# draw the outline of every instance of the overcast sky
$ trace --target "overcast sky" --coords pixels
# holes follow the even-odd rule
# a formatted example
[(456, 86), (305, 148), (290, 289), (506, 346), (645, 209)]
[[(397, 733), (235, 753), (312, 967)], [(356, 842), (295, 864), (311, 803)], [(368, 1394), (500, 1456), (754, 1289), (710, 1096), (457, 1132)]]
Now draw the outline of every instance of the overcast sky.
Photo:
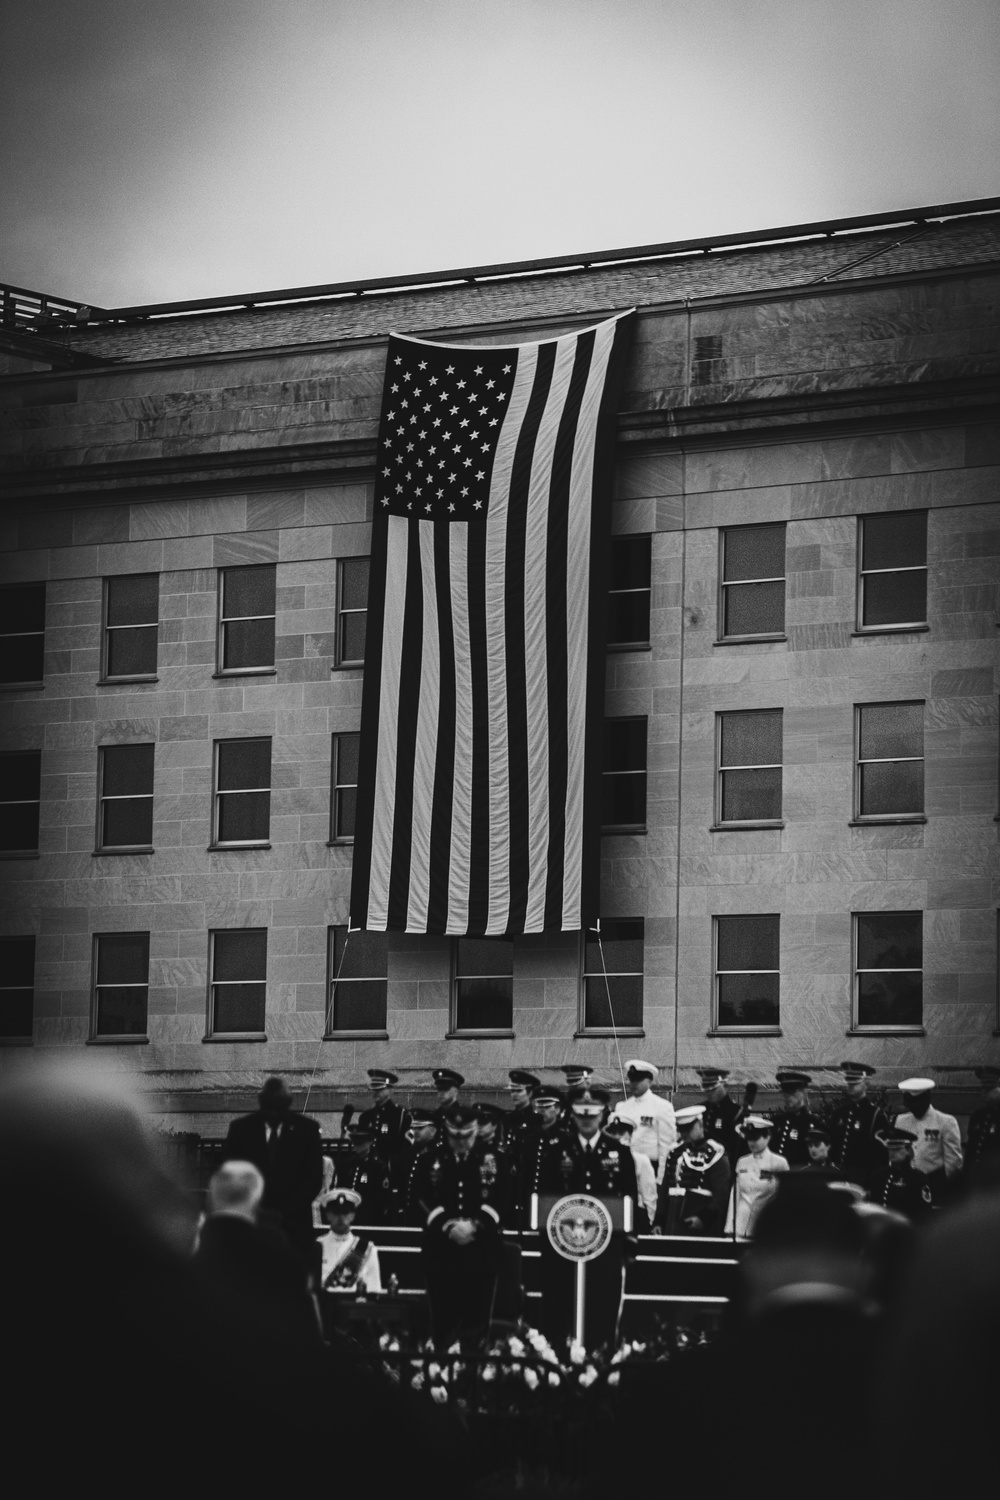
[(233, 293), (601, 249), (989, 196), (1000, 191), (1000, 6), (997, 0), (0, 0), (0, 280), (107, 306)]

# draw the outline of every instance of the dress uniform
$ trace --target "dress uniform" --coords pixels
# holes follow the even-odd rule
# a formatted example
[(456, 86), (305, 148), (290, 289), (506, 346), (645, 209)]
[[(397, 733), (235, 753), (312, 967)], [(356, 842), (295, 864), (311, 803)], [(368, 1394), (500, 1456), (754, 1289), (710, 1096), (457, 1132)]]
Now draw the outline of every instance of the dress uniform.
[(480, 1147), (475, 1139), (477, 1124), (474, 1110), (454, 1104), (443, 1119), (443, 1138), (419, 1156), (414, 1173), (413, 1196), (423, 1215), (423, 1253), (433, 1338), (439, 1348), (449, 1346), (458, 1335), (486, 1329), (491, 1319), (503, 1252), (501, 1225), (506, 1211), (509, 1184), (496, 1154)]
[(631, 1151), (636, 1172), (638, 1200), (646, 1219), (645, 1227), (638, 1220), (635, 1227), (639, 1233), (647, 1232), (652, 1229), (656, 1222), (659, 1204), (659, 1195), (655, 1172), (648, 1158), (631, 1147), (633, 1128), (631, 1121), (613, 1115), (604, 1128), (606, 1134), (628, 1146)]
[(435, 1113), (439, 1139), (443, 1139), (444, 1131), (444, 1116), (458, 1101), (458, 1093), (465, 1083), (464, 1077), (457, 1071), (446, 1068), (439, 1068), (432, 1071), (433, 1084), (438, 1094), (438, 1103)]
[(940, 1206), (947, 1198), (950, 1183), (956, 1185), (964, 1165), (960, 1131), (956, 1118), (934, 1108), (929, 1100), (936, 1083), (928, 1078), (910, 1078), (902, 1082), (899, 1087), (908, 1108), (897, 1116), (894, 1123), (897, 1127), (914, 1133), (913, 1164), (916, 1171), (925, 1175), (930, 1185), (935, 1205)]
[(975, 1069), (976, 1076), (987, 1091), (987, 1101), (972, 1113), (969, 1122), (965, 1153), (966, 1176), (974, 1183), (978, 1173), (989, 1164), (992, 1168), (1000, 1168), (1000, 1068), (989, 1066)]
[(777, 1191), (777, 1178), (790, 1169), (786, 1158), (771, 1150), (769, 1143), (772, 1137), (772, 1121), (762, 1116), (749, 1114), (740, 1130), (750, 1147), (750, 1152), (739, 1160), (736, 1166), (725, 1228), (725, 1232), (739, 1238), (752, 1237), (760, 1212)]
[(334, 1188), (324, 1196), (321, 1208), (329, 1227), (318, 1241), (321, 1254), (320, 1286), (322, 1290), (343, 1293), (356, 1292), (360, 1286), (370, 1292), (382, 1292), (382, 1286), (377, 1248), (368, 1237), (353, 1231), (352, 1224), (362, 1200), (357, 1192), (346, 1188)]
[(745, 1089), (743, 1106), (739, 1106), (729, 1094), (726, 1082), (729, 1070), (707, 1066), (696, 1068), (704, 1094), (705, 1113), (703, 1123), (706, 1137), (722, 1142), (732, 1166), (745, 1153), (745, 1143), (738, 1131), (739, 1124), (752, 1107), (757, 1093), (756, 1084), (748, 1084)]
[(784, 1158), (792, 1170), (803, 1168), (809, 1164), (807, 1141), (809, 1129), (822, 1123), (809, 1111), (805, 1091), (812, 1082), (811, 1076), (798, 1070), (784, 1069), (776, 1073), (777, 1081), (786, 1101), (786, 1107), (773, 1115), (770, 1149), (776, 1154)]
[(564, 1099), (560, 1089), (547, 1085), (541, 1085), (533, 1100), (534, 1128), (523, 1133), (516, 1155), (512, 1154), (515, 1201), (515, 1219), (518, 1227), (528, 1228), (532, 1196), (542, 1191), (541, 1183), (550, 1175), (550, 1169), (554, 1154), (560, 1149), (564, 1136)]
[(513, 1108), (503, 1113), (504, 1145), (516, 1163), (527, 1143), (538, 1128), (538, 1120), (533, 1107), (541, 1085), (537, 1076), (524, 1070), (510, 1070), (508, 1090), (512, 1097)]
[(375, 1098), (372, 1107), (360, 1112), (358, 1119), (360, 1124), (372, 1132), (374, 1153), (387, 1163), (405, 1147), (410, 1114), (390, 1097), (388, 1090), (399, 1082), (397, 1074), (385, 1069), (372, 1068), (367, 1070)]
[(872, 1176), (868, 1194), (870, 1201), (876, 1205), (902, 1214), (914, 1223), (930, 1217), (934, 1210), (932, 1190), (926, 1175), (915, 1170), (912, 1159), (916, 1136), (912, 1131), (894, 1126), (881, 1131), (879, 1140), (887, 1153), (890, 1161)]
[(414, 1185), (417, 1163), (421, 1154), (435, 1144), (437, 1137), (437, 1124), (435, 1112), (428, 1109), (416, 1108), (412, 1111), (406, 1147), (394, 1157), (390, 1165), (389, 1186), (392, 1218), (409, 1225), (423, 1225), (424, 1219), (414, 1198)]
[(876, 1071), (872, 1066), (861, 1062), (845, 1061), (839, 1065), (845, 1081), (846, 1096), (833, 1110), (827, 1122), (831, 1137), (831, 1159), (846, 1180), (865, 1186), (872, 1174), (882, 1168), (884, 1157), (877, 1137), (888, 1127), (888, 1120), (879, 1105), (865, 1096), (867, 1081)]
[(677, 1143), (677, 1131), (673, 1107), (669, 1101), (652, 1092), (652, 1084), (658, 1076), (659, 1069), (653, 1064), (637, 1059), (631, 1059), (625, 1065), (629, 1088), (633, 1091), (628, 1098), (615, 1105), (614, 1114), (633, 1123), (632, 1149), (648, 1157), (655, 1171), (658, 1184), (662, 1183), (668, 1157)]
[(732, 1177), (732, 1170), (722, 1141), (706, 1139), (704, 1129), (705, 1105), (686, 1106), (676, 1112), (676, 1123), (681, 1136), (681, 1144), (669, 1155), (664, 1180), (666, 1202), (667, 1233), (713, 1236), (721, 1234), (726, 1216)]
[(363, 1224), (382, 1224), (388, 1222), (390, 1213), (389, 1168), (374, 1152), (371, 1131), (358, 1120), (350, 1125), (351, 1152), (336, 1162), (334, 1189), (348, 1189), (358, 1194), (361, 1200), (358, 1210), (358, 1216)]

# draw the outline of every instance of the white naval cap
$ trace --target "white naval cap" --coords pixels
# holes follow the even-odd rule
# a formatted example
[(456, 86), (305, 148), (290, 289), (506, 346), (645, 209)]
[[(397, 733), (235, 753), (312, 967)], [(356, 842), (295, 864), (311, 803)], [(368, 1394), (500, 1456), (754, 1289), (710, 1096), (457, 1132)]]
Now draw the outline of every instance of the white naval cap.
[(917, 1095), (929, 1092), (936, 1087), (936, 1082), (931, 1079), (916, 1077), (905, 1080), (899, 1084), (900, 1092)]
[(652, 1079), (657, 1079), (659, 1071), (658, 1067), (646, 1061), (637, 1059), (626, 1060), (625, 1066), (626, 1072), (635, 1072), (636, 1074), (649, 1076)]
[(678, 1127), (682, 1127), (693, 1124), (695, 1120), (699, 1119), (706, 1113), (706, 1107), (702, 1105), (692, 1105), (678, 1109), (675, 1113), (675, 1121)]

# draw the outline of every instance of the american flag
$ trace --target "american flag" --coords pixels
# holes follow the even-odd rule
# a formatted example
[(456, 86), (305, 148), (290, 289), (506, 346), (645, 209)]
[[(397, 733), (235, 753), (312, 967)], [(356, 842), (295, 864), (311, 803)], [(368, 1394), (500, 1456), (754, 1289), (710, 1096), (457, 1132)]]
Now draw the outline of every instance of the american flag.
[(474, 936), (580, 929), (597, 919), (599, 872), (599, 790), (604, 677), (604, 618), (617, 386), (632, 319), (629, 313), (576, 333), (537, 343), (508, 346), (455, 346), (396, 336), (390, 337), (379, 435), (351, 906), (351, 928)]

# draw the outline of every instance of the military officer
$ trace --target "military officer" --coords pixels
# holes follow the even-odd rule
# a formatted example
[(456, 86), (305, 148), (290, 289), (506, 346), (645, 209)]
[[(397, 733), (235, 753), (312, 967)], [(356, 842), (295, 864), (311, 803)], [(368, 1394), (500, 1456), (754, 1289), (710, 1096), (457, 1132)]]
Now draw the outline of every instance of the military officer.
[(390, 1166), (390, 1192), (393, 1217), (407, 1224), (415, 1225), (422, 1224), (423, 1220), (413, 1194), (413, 1186), (417, 1161), (422, 1152), (431, 1147), (437, 1140), (437, 1121), (435, 1112), (426, 1108), (414, 1108), (411, 1113), (406, 1146), (393, 1160)]
[(732, 1178), (732, 1170), (723, 1142), (706, 1137), (704, 1122), (707, 1108), (703, 1105), (693, 1105), (677, 1110), (675, 1117), (681, 1141), (668, 1158), (664, 1180), (668, 1219), (667, 1232), (705, 1236), (721, 1235), (725, 1220)]
[(509, 1112), (490, 1102), (478, 1102), (475, 1106), (478, 1124), (478, 1140), (483, 1146), (509, 1155), (506, 1144), (505, 1133), (505, 1119)]
[(439, 1138), (443, 1140), (444, 1134), (444, 1116), (448, 1110), (458, 1102), (459, 1091), (465, 1084), (464, 1076), (450, 1068), (437, 1068), (432, 1071), (433, 1083), (438, 1095), (438, 1103), (435, 1112)]
[(348, 1125), (349, 1152), (336, 1161), (334, 1188), (348, 1189), (358, 1194), (360, 1199), (357, 1215), (363, 1224), (384, 1224), (390, 1219), (390, 1201), (389, 1168), (374, 1152), (374, 1136), (370, 1126), (362, 1124), (360, 1117)]
[(705, 1111), (703, 1122), (706, 1137), (722, 1142), (732, 1165), (744, 1154), (745, 1144), (738, 1132), (738, 1127), (745, 1114), (752, 1108), (758, 1088), (754, 1082), (745, 1086), (743, 1107), (739, 1106), (729, 1093), (727, 1082), (729, 1070), (712, 1066), (696, 1068), (703, 1092)]
[(382, 1292), (378, 1250), (368, 1237), (354, 1232), (352, 1225), (363, 1200), (355, 1190), (341, 1187), (324, 1194), (321, 1207), (327, 1230), (318, 1240), (321, 1256), (320, 1286), (323, 1290), (343, 1293), (356, 1291), (360, 1285), (370, 1292)]
[(540, 1087), (540, 1080), (532, 1073), (525, 1070), (515, 1069), (509, 1072), (508, 1092), (513, 1107), (504, 1114), (505, 1145), (515, 1160), (519, 1158), (526, 1144), (537, 1128), (538, 1122), (532, 1105)]
[(872, 1175), (868, 1194), (870, 1201), (879, 1206), (902, 1214), (913, 1222), (919, 1222), (929, 1217), (934, 1211), (932, 1188), (926, 1174), (918, 1172), (913, 1165), (914, 1148), (917, 1138), (915, 1132), (895, 1126), (887, 1126), (879, 1135), (879, 1141), (888, 1156), (888, 1163)]
[(786, 1160), (791, 1170), (803, 1168), (809, 1164), (807, 1138), (809, 1129), (821, 1122), (809, 1111), (807, 1091), (812, 1081), (810, 1074), (796, 1069), (780, 1069), (776, 1076), (784, 1101), (784, 1108), (773, 1115), (772, 1134), (769, 1150)]
[(809, 1163), (802, 1171), (815, 1175), (821, 1175), (834, 1182), (844, 1181), (844, 1175), (839, 1171), (831, 1153), (832, 1147), (832, 1136), (828, 1129), (818, 1124), (814, 1124), (807, 1133), (807, 1146)]
[(575, 1088), (587, 1083), (592, 1077), (594, 1070), (592, 1066), (578, 1063), (568, 1063), (559, 1066), (558, 1071), (562, 1072), (566, 1081), (566, 1089)]
[(359, 1114), (359, 1122), (372, 1131), (374, 1153), (387, 1164), (406, 1146), (406, 1134), (410, 1119), (409, 1113), (392, 1098), (391, 1090), (398, 1082), (398, 1076), (392, 1071), (381, 1068), (369, 1068), (368, 1073), (370, 1091), (372, 1095), (372, 1106)]
[(475, 1110), (467, 1106), (454, 1103), (443, 1117), (443, 1137), (420, 1155), (414, 1172), (413, 1197), (423, 1216), (423, 1255), (430, 1309), (432, 1337), (437, 1348), (447, 1348), (457, 1336), (485, 1330), (490, 1323), (503, 1251), (501, 1225), (506, 1209), (509, 1184), (495, 1153), (485, 1150), (477, 1141), (478, 1124)]
[(969, 1122), (965, 1153), (966, 1173), (973, 1185), (989, 1168), (991, 1179), (1000, 1165), (1000, 1067), (984, 1066), (975, 1069), (975, 1074), (985, 1092), (985, 1102), (972, 1113)]
[(660, 1072), (655, 1065), (640, 1059), (631, 1059), (625, 1065), (628, 1097), (615, 1105), (614, 1114), (620, 1118), (630, 1119), (634, 1126), (632, 1148), (648, 1157), (654, 1169), (658, 1185), (662, 1184), (668, 1158), (677, 1143), (677, 1132), (673, 1107), (669, 1101), (654, 1093), (651, 1087)]
[(749, 1150), (736, 1164), (725, 1229), (736, 1238), (751, 1238), (754, 1232), (757, 1220), (764, 1206), (777, 1192), (779, 1176), (790, 1169), (786, 1158), (770, 1149), (773, 1128), (772, 1121), (765, 1116), (751, 1114), (746, 1117), (740, 1128)]
[(543, 1190), (540, 1184), (548, 1177), (553, 1155), (559, 1150), (564, 1130), (564, 1096), (556, 1086), (541, 1083), (531, 1103), (536, 1125), (531, 1131), (524, 1133), (521, 1146), (514, 1163), (516, 1178), (516, 1220), (521, 1227), (528, 1227), (532, 1196)]
[(605, 1134), (627, 1145), (631, 1151), (636, 1171), (638, 1198), (646, 1223), (637, 1222), (638, 1233), (648, 1232), (661, 1233), (656, 1224), (659, 1203), (659, 1196), (655, 1173), (647, 1156), (631, 1147), (634, 1130), (633, 1122), (613, 1114), (604, 1127)]
[(952, 1188), (957, 1186), (963, 1167), (963, 1155), (960, 1131), (956, 1118), (933, 1107), (932, 1095), (936, 1085), (932, 1079), (914, 1077), (903, 1081), (899, 1086), (906, 1107), (893, 1122), (898, 1128), (913, 1132), (916, 1138), (913, 1150), (913, 1164), (916, 1171), (925, 1175), (930, 1185), (935, 1206), (939, 1207), (946, 1201)]
[(884, 1159), (877, 1137), (889, 1125), (885, 1115), (877, 1103), (867, 1097), (868, 1080), (877, 1072), (870, 1064), (854, 1061), (844, 1061), (839, 1066), (844, 1078), (845, 1097), (834, 1109), (828, 1121), (831, 1137), (831, 1159), (846, 1180), (865, 1186), (873, 1172), (882, 1168)]

